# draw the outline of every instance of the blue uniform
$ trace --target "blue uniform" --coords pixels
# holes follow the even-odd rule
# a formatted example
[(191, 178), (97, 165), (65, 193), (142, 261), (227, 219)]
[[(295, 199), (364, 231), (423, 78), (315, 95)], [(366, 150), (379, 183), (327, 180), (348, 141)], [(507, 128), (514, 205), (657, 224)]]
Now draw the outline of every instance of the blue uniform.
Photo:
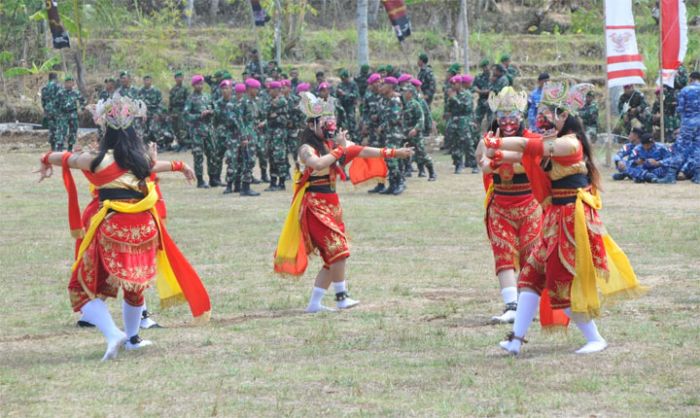
[(537, 108), (541, 100), (542, 92), (542, 88), (538, 87), (532, 91), (528, 97), (528, 129), (533, 132), (539, 132), (536, 126), (537, 112)]
[[(624, 179), (624, 175), (630, 175), (628, 171), (632, 164), (632, 156), (636, 145), (631, 143), (625, 143), (620, 149), (613, 157), (613, 162), (614, 166), (618, 173), (623, 175), (617, 178), (612, 177), (617, 180)], [(624, 169), (620, 169), (618, 166), (618, 162), (622, 162), (626, 165)]]
[(691, 178), (695, 183), (700, 183), (700, 82), (696, 81), (682, 89), (678, 95), (678, 100), (677, 111), (681, 121), (680, 135), (673, 146), (671, 155), (663, 161), (665, 167), (668, 168), (668, 177), (665, 182), (670, 183), (674, 181), (678, 172), (682, 172), (687, 178)]
[[(670, 151), (662, 144), (654, 143), (647, 151), (642, 144), (637, 145), (633, 150), (631, 158), (631, 164), (628, 168), (628, 173), (635, 182), (656, 182), (667, 175), (667, 169), (661, 162), (670, 156)], [(649, 161), (656, 160), (656, 164)]]

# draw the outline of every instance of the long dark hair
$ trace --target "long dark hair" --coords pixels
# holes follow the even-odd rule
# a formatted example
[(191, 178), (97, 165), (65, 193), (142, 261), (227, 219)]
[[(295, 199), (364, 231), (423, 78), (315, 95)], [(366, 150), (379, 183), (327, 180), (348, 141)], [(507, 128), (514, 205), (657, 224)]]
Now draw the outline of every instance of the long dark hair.
[[(491, 124), (490, 129), (490, 133), (491, 131), (494, 135), (499, 126), (498, 121), (495, 117)], [(522, 136), (524, 132), (524, 121), (521, 120), (521, 122), (519, 126), (519, 128), (515, 136)]]
[(307, 119), (307, 125), (300, 135), (300, 146), (306, 144), (310, 146), (316, 150), (319, 154), (321, 156), (325, 155), (329, 153), (329, 151), (323, 140), (317, 137), (315, 131), (308, 127), (308, 123), (313, 123), (317, 124), (320, 123), (320, 117), (315, 119)]
[[(583, 126), (579, 118), (569, 113), (562, 128), (557, 134), (558, 138), (568, 134), (575, 134), (577, 138), (582, 145), (585, 163), (588, 171), (588, 175), (591, 182), (597, 189), (600, 189), (600, 173), (595, 164), (593, 159), (591, 146), (583, 129)], [(564, 112), (560, 109), (557, 109), (558, 112)]]
[(98, 154), (91, 164), (90, 170), (94, 172), (99, 165), (103, 160), (108, 150), (113, 150), (115, 162), (122, 168), (129, 171), (140, 180), (142, 180), (150, 176), (150, 163), (144, 143), (143, 143), (132, 126), (125, 129), (115, 129), (107, 126), (105, 135), (100, 141)]

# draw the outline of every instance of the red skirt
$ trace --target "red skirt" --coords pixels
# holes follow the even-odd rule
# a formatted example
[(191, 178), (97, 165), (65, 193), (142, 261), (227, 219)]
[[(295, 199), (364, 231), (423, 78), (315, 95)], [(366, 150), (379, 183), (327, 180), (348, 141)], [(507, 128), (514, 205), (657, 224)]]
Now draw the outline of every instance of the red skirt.
[(123, 289), (125, 299), (130, 305), (139, 306), (143, 303), (142, 292), (152, 284), (156, 274), (156, 254), (159, 244), (158, 228), (152, 215), (148, 212), (129, 214), (113, 212), (107, 216), (97, 230), (95, 237), (83, 256), (80, 264), (73, 273), (68, 287), (73, 310), (78, 312), (84, 304), (96, 297), (116, 297), (119, 289)]
[(538, 240), (542, 227), (542, 210), (540, 205), (531, 194), (520, 196), (511, 196), (495, 195), (489, 204), (486, 213), (486, 225), (494, 256), (496, 274), (504, 270), (512, 269), (516, 270), (525, 263)]
[(306, 246), (307, 253), (315, 252), (321, 255), (324, 262), (324, 268), (328, 268), (332, 264), (350, 256), (349, 246), (342, 217), (342, 210), (337, 193), (326, 193), (306, 192), (303, 199), (300, 217), (302, 231)]
[[(543, 232), (540, 239), (536, 244), (530, 256), (520, 272), (518, 283), (519, 288), (530, 288), (541, 294), (544, 289), (548, 290), (552, 308), (557, 309), (562, 309), (570, 307), (570, 288), (576, 271), (575, 258), (576, 250), (574, 228), (575, 202), (563, 205), (549, 205), (545, 211)], [(608, 271), (605, 248), (603, 242), (603, 237), (605, 230), (596, 210), (584, 204), (584, 209), (590, 245), (593, 257), (593, 264), (602, 276), (606, 276)]]

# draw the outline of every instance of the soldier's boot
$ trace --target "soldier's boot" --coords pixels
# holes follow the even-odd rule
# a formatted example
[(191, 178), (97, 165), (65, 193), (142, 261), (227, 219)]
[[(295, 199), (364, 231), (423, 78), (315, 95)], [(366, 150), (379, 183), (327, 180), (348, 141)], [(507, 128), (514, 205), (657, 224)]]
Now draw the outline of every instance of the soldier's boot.
[(277, 186), (277, 178), (276, 176), (272, 176), (270, 182), (270, 184), (268, 188), (267, 188), (263, 190), (267, 192), (271, 192), (278, 191), (279, 190)]
[(436, 181), (437, 177), (436, 173), (435, 172), (434, 167), (432, 162), (431, 162), (427, 164), (427, 167), (429, 175), (428, 181)]
[(233, 181), (228, 181), (230, 182), (227, 182), (225, 190), (224, 189), (223, 194), (230, 194), (234, 192), (233, 187)]
[(252, 183), (253, 184), (261, 184), (261, 180), (258, 179), (254, 177), (253, 176), (251, 184)]
[(279, 179), (278, 186), (278, 190), (281, 191), (285, 191), (286, 189), (285, 183), (286, 177), (280, 177)]
[(238, 193), (241, 191), (241, 180), (239, 179), (235, 179), (234, 183), (234, 187), (233, 192)]
[(218, 187), (222, 186), (221, 180), (218, 178), (210, 178), (209, 183), (210, 187)]
[(253, 191), (250, 187), (251, 183), (245, 182), (243, 182), (241, 188), (240, 195), (243, 196), (259, 196), (260, 194), (259, 192)]
[(472, 168), (471, 173), (474, 174), (478, 174), (480, 171), (478, 166), (477, 165), (473, 165)]
[(368, 193), (373, 194), (380, 193), (385, 190), (386, 187), (384, 183), (378, 183), (375, 187), (375, 188), (369, 190)]
[(405, 181), (404, 177), (399, 175), (397, 179), (396, 180), (396, 187), (393, 192), (393, 195), (397, 196), (404, 192), (406, 189)]
[(461, 162), (457, 163), (455, 163), (455, 169), (454, 174), (461, 174), (464, 168)]
[(418, 177), (421, 178), (422, 178), (426, 177), (425, 170), (425, 165), (421, 164), (419, 164), (418, 167)]
[(270, 182), (270, 177), (268, 177), (268, 175), (267, 170), (261, 170), (261, 182), (266, 183), (266, 182)]
[(389, 186), (384, 188), (385, 189), (377, 193), (379, 194), (384, 195), (393, 195), (394, 191), (395, 191), (397, 186), (396, 179), (393, 175), (389, 180)]
[(658, 183), (663, 184), (675, 184), (676, 182), (676, 176), (677, 174), (675, 170), (670, 170), (667, 175), (663, 177), (658, 180)]
[(625, 173), (615, 173), (612, 175), (612, 179), (615, 181), (621, 181), (625, 179), (626, 175)]
[(197, 188), (207, 189), (210, 187), (204, 181), (202, 176), (198, 174), (197, 179)]

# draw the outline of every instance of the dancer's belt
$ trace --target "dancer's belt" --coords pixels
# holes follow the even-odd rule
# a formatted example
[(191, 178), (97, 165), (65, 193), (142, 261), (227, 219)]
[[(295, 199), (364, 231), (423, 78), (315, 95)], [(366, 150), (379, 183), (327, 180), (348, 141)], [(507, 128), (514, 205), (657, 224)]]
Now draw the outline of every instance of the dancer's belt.
[(584, 174), (574, 174), (552, 182), (552, 205), (563, 205), (573, 203), (577, 200), (578, 189), (583, 189), (587, 191), (591, 190), (590, 182), (588, 176)]
[(494, 188), (494, 194), (507, 195), (511, 196), (528, 194), (532, 192), (530, 183), (526, 174), (521, 173), (517, 174), (514, 174), (511, 180), (505, 182), (499, 174), (493, 174)]
[(331, 181), (330, 176), (310, 176), (308, 180), (309, 185), (306, 192), (325, 193), (336, 193), (335, 185), (335, 181)]
[(100, 201), (111, 200), (131, 200), (135, 199), (138, 200), (144, 199), (144, 194), (135, 190), (127, 189), (108, 188), (106, 189), (99, 189), (98, 192)]

